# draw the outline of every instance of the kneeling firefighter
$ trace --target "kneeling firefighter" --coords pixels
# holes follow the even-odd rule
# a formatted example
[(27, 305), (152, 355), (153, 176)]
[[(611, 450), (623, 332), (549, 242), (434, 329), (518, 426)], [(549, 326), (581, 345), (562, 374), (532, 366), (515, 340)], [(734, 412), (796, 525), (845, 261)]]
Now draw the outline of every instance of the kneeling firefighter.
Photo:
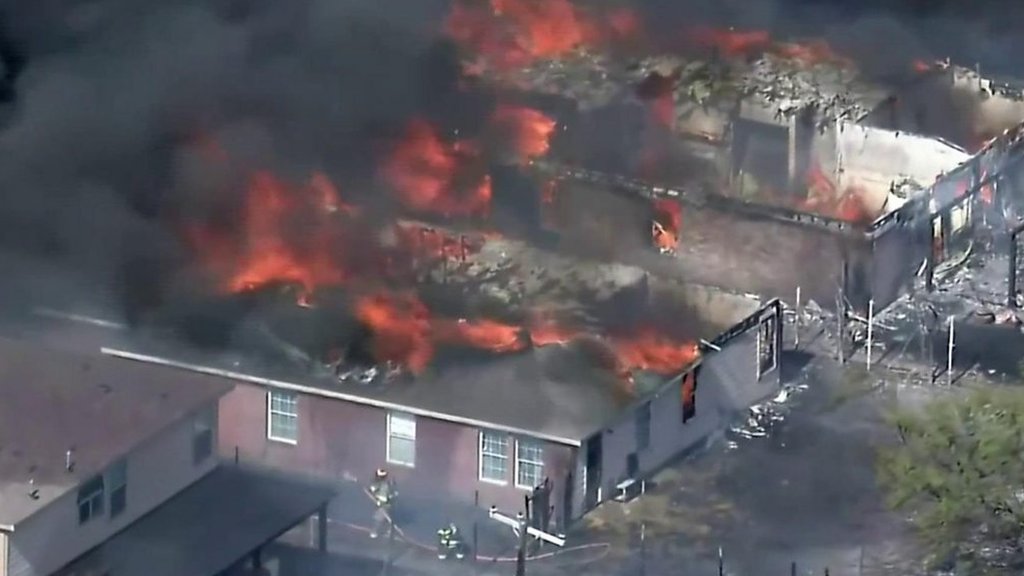
[(461, 560), (465, 558), (466, 552), (466, 546), (462, 539), (461, 534), (457, 527), (454, 523), (451, 523), (438, 531), (438, 544), (437, 557), (441, 560), (446, 560), (453, 556), (456, 559)]

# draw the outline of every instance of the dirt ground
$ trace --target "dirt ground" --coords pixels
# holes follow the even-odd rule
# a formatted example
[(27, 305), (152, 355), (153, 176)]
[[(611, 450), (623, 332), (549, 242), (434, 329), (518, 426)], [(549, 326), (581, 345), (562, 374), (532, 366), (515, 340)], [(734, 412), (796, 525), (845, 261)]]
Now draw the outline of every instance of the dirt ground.
[[(892, 406), (903, 377), (875, 370), (871, 375), (856, 366), (839, 372), (830, 359), (798, 359), (789, 366), (804, 365), (786, 377), (809, 386), (787, 403), (788, 412), (765, 438), (743, 439), (728, 433), (714, 441), (708, 449), (662, 472), (648, 494), (628, 504), (607, 504), (593, 514), (584, 538), (613, 543), (613, 557), (601, 566), (593, 566), (594, 573), (623, 574), (683, 574), (699, 576), (717, 574), (718, 551), (721, 546), (725, 573), (740, 576), (788, 575), (795, 561), (798, 574), (824, 574), (827, 567), (832, 576), (918, 574), (919, 554), (903, 521), (887, 510), (875, 482), (875, 447), (887, 438), (882, 415)], [(642, 525), (644, 537), (643, 555), (639, 544)]]

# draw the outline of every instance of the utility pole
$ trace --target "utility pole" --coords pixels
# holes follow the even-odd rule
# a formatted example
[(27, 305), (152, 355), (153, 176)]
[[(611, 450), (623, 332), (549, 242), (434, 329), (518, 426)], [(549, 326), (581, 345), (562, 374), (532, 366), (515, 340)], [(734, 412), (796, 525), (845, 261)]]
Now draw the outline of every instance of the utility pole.
[(519, 515), (520, 526), (519, 529), (519, 544), (517, 552), (516, 569), (516, 576), (525, 576), (526, 568), (526, 551), (528, 540), (527, 536), (530, 525), (530, 495), (524, 496), (524, 513)]
[(525, 512), (517, 513), (515, 519), (499, 511), (496, 506), (492, 506), (489, 511), (490, 518), (511, 528), (518, 539), (516, 570), (516, 576), (525, 576), (527, 545), (531, 536), (535, 539), (544, 541), (559, 547), (565, 547), (565, 536), (548, 533), (532, 526), (530, 520), (531, 497), (528, 495), (524, 497), (525, 503)]

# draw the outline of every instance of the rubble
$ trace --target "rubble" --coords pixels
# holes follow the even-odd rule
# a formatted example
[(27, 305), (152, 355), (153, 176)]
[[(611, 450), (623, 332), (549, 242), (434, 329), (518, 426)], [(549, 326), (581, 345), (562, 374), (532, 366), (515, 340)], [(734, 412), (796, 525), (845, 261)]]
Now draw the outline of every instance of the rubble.
[(775, 426), (784, 421), (790, 409), (789, 404), (798, 393), (807, 390), (808, 386), (804, 384), (786, 384), (775, 397), (763, 403), (750, 407), (746, 419), (743, 423), (733, 426), (728, 430), (734, 438), (728, 441), (728, 448), (733, 449), (738, 447), (737, 439), (751, 439), (768, 437)]

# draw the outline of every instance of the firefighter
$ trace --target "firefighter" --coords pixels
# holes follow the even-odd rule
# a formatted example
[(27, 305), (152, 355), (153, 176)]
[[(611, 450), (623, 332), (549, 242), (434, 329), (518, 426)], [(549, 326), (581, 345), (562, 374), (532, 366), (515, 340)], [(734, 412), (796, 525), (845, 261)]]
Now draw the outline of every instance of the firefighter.
[(388, 536), (393, 528), (391, 512), (394, 501), (398, 494), (394, 482), (390, 479), (386, 470), (378, 468), (373, 482), (369, 488), (369, 494), (373, 498), (376, 508), (373, 518), (373, 527), (370, 534), (371, 538), (376, 538), (383, 533)]
[(438, 544), (437, 557), (441, 560), (447, 560), (453, 554), (456, 559), (461, 560), (465, 558), (465, 545), (461, 538), (461, 534), (454, 523), (451, 523), (438, 531)]

